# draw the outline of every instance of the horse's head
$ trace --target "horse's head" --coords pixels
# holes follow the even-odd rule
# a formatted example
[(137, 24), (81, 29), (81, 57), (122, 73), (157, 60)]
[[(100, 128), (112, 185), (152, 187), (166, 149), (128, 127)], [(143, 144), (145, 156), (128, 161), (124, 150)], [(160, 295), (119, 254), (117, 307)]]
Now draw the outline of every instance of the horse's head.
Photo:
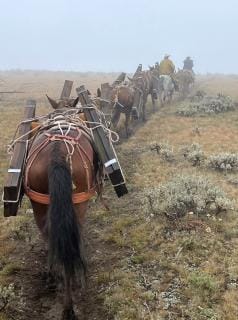
[(130, 85), (134, 87), (136, 87), (141, 90), (143, 90), (145, 86), (145, 80), (144, 82), (143, 72), (139, 72), (137, 75), (132, 78), (130, 78), (128, 77), (129, 81), (130, 79)]
[(49, 102), (54, 109), (71, 108), (75, 108), (78, 103), (79, 99), (79, 97), (75, 98), (73, 98), (61, 99), (57, 101), (51, 98), (47, 95), (46, 95)]

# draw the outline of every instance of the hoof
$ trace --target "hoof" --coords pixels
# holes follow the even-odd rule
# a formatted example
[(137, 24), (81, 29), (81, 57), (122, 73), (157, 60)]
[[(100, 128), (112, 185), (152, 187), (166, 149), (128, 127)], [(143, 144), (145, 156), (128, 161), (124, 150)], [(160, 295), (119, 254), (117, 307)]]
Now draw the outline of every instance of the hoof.
[(126, 134), (126, 138), (128, 138), (132, 135), (133, 131), (131, 130), (127, 130)]
[(62, 320), (77, 320), (77, 318), (73, 309), (74, 308), (67, 308), (69, 309), (65, 309), (62, 314)]
[(56, 291), (57, 289), (57, 284), (55, 278), (51, 277), (53, 278), (48, 278), (46, 282), (46, 287), (48, 291)]
[(42, 274), (42, 279), (43, 279), (46, 285), (46, 289), (49, 291), (55, 291), (57, 288), (57, 280), (54, 274), (50, 271), (46, 272), (44, 272), (43, 276)]

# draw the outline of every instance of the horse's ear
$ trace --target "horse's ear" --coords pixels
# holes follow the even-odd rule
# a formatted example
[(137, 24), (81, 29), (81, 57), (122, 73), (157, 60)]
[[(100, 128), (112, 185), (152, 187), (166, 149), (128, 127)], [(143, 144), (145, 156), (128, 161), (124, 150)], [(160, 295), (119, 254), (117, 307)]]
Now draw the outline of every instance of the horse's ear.
[(51, 98), (46, 94), (48, 100), (51, 105), (54, 109), (58, 109), (59, 105), (58, 104), (55, 100)]
[(73, 101), (72, 106), (72, 108), (75, 108), (78, 103), (79, 99), (79, 97), (78, 97)]
[(97, 97), (101, 97), (101, 95), (102, 93), (100, 88), (97, 88)]
[(128, 76), (127, 77), (129, 80), (130, 81), (132, 82), (134, 80)]
[(97, 88), (97, 97), (101, 97), (101, 92), (100, 88)]

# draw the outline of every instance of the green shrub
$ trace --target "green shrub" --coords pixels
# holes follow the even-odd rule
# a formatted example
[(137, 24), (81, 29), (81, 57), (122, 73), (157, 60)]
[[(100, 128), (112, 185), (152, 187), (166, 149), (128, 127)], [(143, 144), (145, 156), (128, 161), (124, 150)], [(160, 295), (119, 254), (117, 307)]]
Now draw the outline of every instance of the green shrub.
[(162, 159), (167, 161), (170, 162), (174, 161), (175, 157), (174, 154), (172, 145), (171, 147), (168, 142), (161, 142), (159, 143), (154, 143), (151, 145), (151, 149), (152, 151), (154, 150), (160, 155)]
[(193, 290), (197, 294), (198, 294), (203, 301), (212, 300), (216, 293), (219, 289), (219, 285), (218, 284), (213, 277), (208, 274), (206, 274), (202, 272), (193, 272), (189, 277), (188, 279), (189, 285)]
[(11, 299), (15, 298), (14, 285), (12, 284), (7, 285), (9, 286), (1, 286), (0, 284), (0, 309), (5, 310), (3, 309), (7, 306)]
[(21, 240), (25, 241), (27, 240), (29, 241), (31, 237), (31, 235), (29, 231), (30, 229), (30, 225), (31, 221), (27, 215), (18, 215), (14, 220), (14, 222), (12, 226), (11, 225), (11, 230), (10, 235), (12, 239), (17, 240)]
[(202, 90), (198, 90), (194, 95), (190, 97), (190, 101), (192, 102), (196, 102), (200, 101), (206, 96), (206, 92)]
[(205, 157), (204, 153), (201, 148), (201, 147), (198, 143), (194, 143), (192, 144), (187, 146), (183, 146), (180, 150), (182, 153), (185, 159), (186, 159), (194, 166), (199, 166), (204, 161)]
[(238, 187), (238, 176), (231, 176), (233, 177), (228, 177), (227, 181), (231, 184), (236, 187)]
[(193, 97), (190, 101), (184, 102), (180, 105), (176, 113), (179, 115), (188, 117), (196, 115), (209, 115), (221, 113), (230, 111), (235, 110), (235, 104), (232, 99), (228, 96), (222, 95), (223, 94), (219, 94), (216, 96), (207, 96), (202, 95)]
[(232, 208), (232, 202), (227, 198), (222, 190), (208, 181), (206, 177), (200, 176), (178, 175), (168, 182), (157, 187), (148, 188), (143, 191), (142, 204), (146, 213), (161, 214), (167, 214), (165, 215), (177, 217), (182, 216), (191, 211), (197, 214), (218, 213)]
[(226, 171), (234, 171), (238, 169), (238, 154), (230, 153), (221, 153), (221, 154), (210, 156), (207, 161), (207, 165), (212, 168), (217, 170)]

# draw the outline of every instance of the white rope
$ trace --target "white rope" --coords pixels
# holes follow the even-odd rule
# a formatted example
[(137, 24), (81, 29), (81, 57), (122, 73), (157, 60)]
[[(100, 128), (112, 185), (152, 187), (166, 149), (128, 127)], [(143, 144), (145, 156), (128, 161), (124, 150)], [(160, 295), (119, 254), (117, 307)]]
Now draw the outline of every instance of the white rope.
[(116, 100), (113, 106), (113, 108), (117, 107), (115, 106), (118, 105), (124, 109), (125, 109), (125, 106), (123, 105), (117, 100), (117, 102)]
[[(7, 147), (7, 152), (10, 153), (12, 152), (14, 147), (17, 142), (24, 141), (23, 139), (38, 130), (42, 131), (46, 128), (56, 126), (58, 127), (62, 135), (64, 135), (62, 126), (63, 124), (67, 125), (67, 130), (65, 134), (67, 136), (70, 130), (73, 126), (80, 127), (93, 139), (93, 135), (92, 131), (99, 127), (103, 129), (105, 133), (108, 137), (110, 142), (115, 143), (119, 141), (119, 135), (114, 131), (113, 131), (107, 127), (101, 122), (95, 122), (85, 121), (79, 118), (78, 113), (79, 115), (79, 110), (86, 109), (94, 109), (97, 113), (100, 119), (106, 123), (105, 115), (99, 110), (93, 106), (86, 106), (88, 107), (83, 107), (79, 109), (70, 109), (61, 113), (54, 112), (46, 116), (40, 116), (35, 118), (29, 119), (23, 121), (19, 124), (11, 142)], [(19, 129), (21, 124), (29, 123), (35, 121), (39, 120), (41, 119), (45, 119), (47, 120), (41, 123), (39, 121), (39, 125), (19, 137), (15, 138)], [(55, 118), (62, 116), (61, 117), (65, 118), (61, 120), (55, 121)], [(34, 136), (34, 134), (30, 139), (26, 140), (29, 142)], [(86, 125), (90, 125), (90, 129), (88, 126)]]
[[(7, 153), (10, 154), (12, 152), (14, 147), (16, 143), (21, 141), (25, 141), (29, 142), (30, 140), (31, 139), (25, 140), (21, 140), (25, 137), (32, 133), (38, 129), (40, 128), (36, 127), (30, 130), (26, 133), (17, 138), (12, 140), (8, 146), (7, 144)], [(16, 132), (17, 134), (17, 131)]]
[(98, 97), (94, 97), (96, 98), (91, 98), (91, 100), (96, 101), (98, 100), (99, 101), (105, 102), (110, 104), (112, 102), (109, 100), (104, 98)]

